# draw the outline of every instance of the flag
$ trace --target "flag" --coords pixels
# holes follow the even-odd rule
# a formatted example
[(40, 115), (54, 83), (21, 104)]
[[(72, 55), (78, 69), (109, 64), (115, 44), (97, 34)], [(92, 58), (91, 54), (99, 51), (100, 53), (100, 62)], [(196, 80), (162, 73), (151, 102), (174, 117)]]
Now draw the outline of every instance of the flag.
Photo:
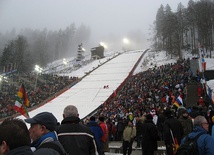
[(27, 118), (29, 118), (29, 115), (25, 107), (21, 102), (20, 98), (17, 96), (15, 103), (14, 110), (18, 112)]
[(178, 109), (180, 106), (175, 100), (174, 104)]
[(20, 86), (20, 88), (18, 93), (18, 97), (23, 100), (24, 105), (28, 107), (30, 106), (29, 102), (28, 97), (23, 84)]
[(23, 84), (20, 86), (20, 88), (18, 92), (14, 107), (14, 110), (18, 112), (27, 118), (29, 118), (29, 116), (27, 110), (25, 106), (30, 106), (29, 102), (28, 97)]
[(180, 95), (176, 98), (176, 99), (174, 103), (175, 106), (179, 108), (181, 106), (183, 106), (183, 101)]
[(207, 94), (211, 101), (212, 99), (212, 89), (208, 86), (207, 90), (208, 90)]
[(170, 128), (170, 132), (173, 143), (172, 142), (173, 151), (173, 155), (175, 155), (179, 147), (179, 144), (176, 137), (175, 138), (172, 131)]
[(213, 101), (214, 97), (213, 99), (213, 91), (212, 90), (208, 85), (206, 91), (207, 89), (207, 95), (209, 98), (211, 103), (214, 104), (214, 99)]

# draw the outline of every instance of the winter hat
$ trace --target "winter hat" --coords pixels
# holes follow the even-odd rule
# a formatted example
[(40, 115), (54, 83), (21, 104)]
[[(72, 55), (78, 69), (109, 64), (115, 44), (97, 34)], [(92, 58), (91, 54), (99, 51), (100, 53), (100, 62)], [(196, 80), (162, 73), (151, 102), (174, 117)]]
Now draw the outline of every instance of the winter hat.
[(165, 112), (165, 116), (168, 117), (170, 117), (172, 114), (172, 112), (170, 108), (166, 108)]
[(99, 121), (104, 122), (104, 117), (99, 117)]
[(154, 117), (150, 114), (147, 114), (146, 117), (147, 120), (152, 120), (153, 118)]
[(91, 116), (90, 119), (90, 121), (95, 121), (95, 117), (93, 116)]
[(187, 110), (183, 110), (182, 113), (183, 114), (188, 114), (188, 111)]

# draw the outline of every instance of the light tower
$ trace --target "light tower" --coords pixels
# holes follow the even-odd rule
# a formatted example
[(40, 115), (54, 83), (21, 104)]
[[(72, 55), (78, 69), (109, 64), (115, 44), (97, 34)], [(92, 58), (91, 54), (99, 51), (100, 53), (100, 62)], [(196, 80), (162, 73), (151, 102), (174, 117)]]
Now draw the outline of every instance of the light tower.
[(82, 63), (82, 59), (84, 58), (83, 54), (84, 50), (83, 51), (82, 42), (79, 46), (78, 44), (78, 49), (77, 53), (76, 62), (77, 65), (81, 65)]

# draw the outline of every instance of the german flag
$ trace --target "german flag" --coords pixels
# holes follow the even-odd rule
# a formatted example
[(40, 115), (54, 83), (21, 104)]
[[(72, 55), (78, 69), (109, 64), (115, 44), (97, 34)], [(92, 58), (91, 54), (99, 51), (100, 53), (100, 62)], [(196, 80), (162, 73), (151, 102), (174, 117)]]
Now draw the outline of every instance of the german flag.
[(172, 131), (170, 128), (170, 132), (173, 143), (172, 144), (173, 151), (173, 155), (176, 155), (177, 151), (179, 147), (179, 146), (176, 136), (175, 138)]
[(178, 102), (174, 102), (174, 104), (178, 109), (180, 106), (180, 104)]
[(174, 105), (178, 108), (182, 106), (183, 106), (183, 101), (180, 95), (179, 95), (176, 100), (175, 99)]
[(24, 85), (22, 84), (20, 87), (19, 91), (18, 92), (18, 97), (22, 100), (23, 100), (24, 105), (28, 107), (30, 106), (30, 103), (29, 102), (27, 93), (26, 93)]

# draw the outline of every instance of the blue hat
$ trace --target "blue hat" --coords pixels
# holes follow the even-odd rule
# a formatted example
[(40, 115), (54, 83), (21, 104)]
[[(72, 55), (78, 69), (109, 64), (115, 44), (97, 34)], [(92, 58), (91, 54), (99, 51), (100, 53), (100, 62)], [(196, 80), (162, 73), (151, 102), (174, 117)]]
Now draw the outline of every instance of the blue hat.
[(43, 112), (41, 113), (40, 113), (31, 118), (25, 119), (25, 122), (32, 124), (40, 124), (45, 126), (48, 130), (52, 131), (56, 130), (57, 124), (57, 120), (53, 114), (48, 112)]

